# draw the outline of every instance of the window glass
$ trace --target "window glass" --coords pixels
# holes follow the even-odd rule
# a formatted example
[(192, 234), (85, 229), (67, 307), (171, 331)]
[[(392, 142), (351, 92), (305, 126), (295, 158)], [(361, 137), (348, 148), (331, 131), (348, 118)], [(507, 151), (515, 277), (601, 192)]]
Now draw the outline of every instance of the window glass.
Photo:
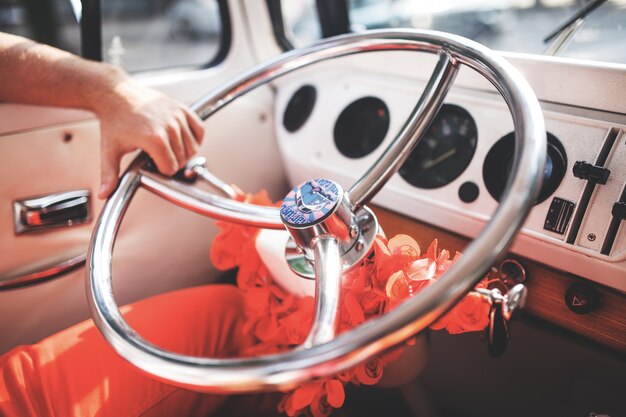
[(80, 53), (80, 29), (69, 0), (40, 0), (36, 1), (26, 0), (0, 0), (0, 31), (19, 35), (61, 48), (74, 53)]
[[(473, 39), (493, 49), (516, 52), (544, 54), (550, 44), (543, 41), (574, 14), (587, 4), (587, 0), (371, 0), (348, 0), (351, 30), (356, 32), (369, 29), (396, 28), (430, 29), (453, 33)], [(610, 0), (587, 16), (574, 35), (559, 51), (558, 55), (587, 59), (626, 63), (626, 0)], [(302, 7), (299, 14), (284, 17), (292, 28), (293, 44), (304, 45), (321, 37), (319, 30), (295, 30), (306, 22), (317, 19), (314, 9)], [(292, 3), (307, 3), (291, 0), (282, 0), (283, 8)]]
[(541, 53), (547, 48), (542, 40), (571, 15), (581, 5), (575, 0), (466, 0), (462, 1), (444, 0), (433, 1), (427, 0), (349, 0), (351, 25), (354, 30), (390, 27), (403, 27), (444, 31), (467, 37), (494, 49), (518, 52)]
[(294, 46), (298, 47), (307, 45), (321, 38), (322, 34), (319, 18), (316, 7), (315, 0), (283, 0), (281, 3), (281, 8), (285, 30), (285, 34), (288, 39)]
[[(101, 0), (102, 14), (103, 59), (121, 66), (129, 72), (159, 69), (181, 66), (200, 66), (211, 62), (220, 50), (223, 32), (218, 0)], [(80, 53), (80, 29), (73, 11), (70, 0), (0, 0), (0, 31), (18, 34), (76, 53)]]
[(612, 0), (597, 9), (586, 18), (572, 37), (570, 42), (566, 43), (559, 55), (570, 57), (587, 59), (591, 57), (596, 60), (617, 63), (626, 63), (626, 0)]
[(209, 63), (219, 50), (223, 31), (217, 0), (101, 0), (102, 8), (104, 60), (118, 64), (130, 72), (181, 66), (198, 66)]

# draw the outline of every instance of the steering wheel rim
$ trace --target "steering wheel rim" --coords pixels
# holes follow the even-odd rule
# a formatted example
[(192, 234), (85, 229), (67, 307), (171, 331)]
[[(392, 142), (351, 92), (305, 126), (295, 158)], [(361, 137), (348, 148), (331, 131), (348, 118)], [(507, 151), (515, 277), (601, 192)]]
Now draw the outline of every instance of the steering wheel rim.
[[(291, 387), (314, 378), (332, 375), (400, 343), (425, 328), (441, 316), (471, 289), (511, 243), (531, 208), (541, 186), (541, 173), (545, 162), (546, 136), (541, 108), (529, 85), (507, 61), (482, 45), (458, 36), (429, 31), (409, 31), (381, 30), (335, 37), (306, 48), (284, 54), (241, 75), (225, 86), (212, 91), (192, 107), (204, 119), (247, 92), (291, 71), (324, 60), (361, 52), (404, 49), (440, 54), (438, 69), (429, 82), (431, 97), (422, 111), (416, 105), (417, 121), (407, 122), (398, 136), (394, 152), (385, 152), (377, 162), (348, 192), (350, 204), (357, 208), (365, 204), (399, 167), (438, 110), (460, 64), (469, 66), (485, 77), (500, 91), (512, 114), (516, 133), (516, 154), (511, 176), (499, 207), (476, 239), (466, 248), (465, 253), (435, 285), (429, 286), (384, 316), (367, 322), (343, 334), (326, 336), (312, 343), (305, 349), (297, 349), (284, 353), (248, 358), (221, 359), (193, 357), (162, 350), (139, 336), (124, 320), (114, 300), (111, 284), (111, 258), (116, 235), (124, 213), (136, 190), (142, 186), (184, 207), (213, 217), (261, 227), (282, 228), (276, 209), (248, 205), (197, 191), (143, 169), (148, 158), (138, 157), (123, 176), (118, 188), (105, 205), (94, 229), (88, 253), (86, 283), (87, 297), (94, 322), (105, 338), (123, 358), (154, 377), (176, 385), (197, 390), (224, 393), (246, 392)], [(324, 243), (314, 245), (315, 257), (337, 265), (339, 253), (336, 242), (320, 239)], [(316, 265), (316, 271), (336, 284), (339, 271)]]

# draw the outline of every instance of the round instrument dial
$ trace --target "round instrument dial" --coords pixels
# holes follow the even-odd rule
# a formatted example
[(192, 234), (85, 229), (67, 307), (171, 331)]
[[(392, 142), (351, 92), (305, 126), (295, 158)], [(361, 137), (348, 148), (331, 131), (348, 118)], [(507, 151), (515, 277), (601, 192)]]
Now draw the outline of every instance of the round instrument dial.
[[(486, 188), (492, 197), (499, 202), (506, 185), (514, 162), (515, 144), (515, 134), (512, 132), (503, 137), (495, 143), (489, 151), (484, 161), (483, 170), (483, 177)], [(564, 147), (557, 137), (548, 132), (547, 135), (547, 156), (543, 176), (543, 184), (539, 195), (535, 204), (539, 204), (546, 200), (556, 191), (567, 171), (567, 155)]]
[(427, 132), (412, 152), (399, 171), (400, 175), (409, 183), (419, 188), (430, 189), (438, 188), (448, 184), (460, 176), (470, 163), (477, 147), (477, 128), (474, 120), (467, 110), (459, 106), (450, 104), (444, 104), (439, 111)]

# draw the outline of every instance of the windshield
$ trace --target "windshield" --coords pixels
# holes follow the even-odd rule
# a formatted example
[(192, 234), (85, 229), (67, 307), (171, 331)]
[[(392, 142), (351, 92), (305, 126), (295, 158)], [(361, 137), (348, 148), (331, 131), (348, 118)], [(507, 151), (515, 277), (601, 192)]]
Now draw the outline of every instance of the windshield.
[(626, 0), (615, 1), (609, 1), (587, 17), (564, 47), (561, 55), (569, 57), (619, 63), (626, 63)]
[[(626, 21), (626, 0), (616, 0), (608, 1), (579, 21), (566, 39), (559, 37), (560, 47), (556, 48), (543, 40), (589, 2), (581, 0), (362, 0), (348, 0), (350, 27), (352, 31), (382, 28), (409, 28), (439, 30), (464, 36), (497, 50), (538, 54), (550, 53), (556, 55), (591, 60), (626, 63), (624, 28)], [(316, 13), (313, 0), (283, 0), (284, 17), (290, 40), (297, 46), (303, 46), (320, 38), (319, 19)]]

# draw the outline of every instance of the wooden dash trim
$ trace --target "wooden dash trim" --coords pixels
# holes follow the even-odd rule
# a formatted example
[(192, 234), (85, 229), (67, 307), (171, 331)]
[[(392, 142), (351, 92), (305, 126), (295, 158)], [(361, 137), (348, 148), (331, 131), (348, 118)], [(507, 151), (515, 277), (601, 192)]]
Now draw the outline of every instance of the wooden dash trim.
[[(584, 279), (556, 270), (538, 262), (512, 255), (516, 259), (522, 263), (526, 269), (527, 277), (525, 284), (529, 291), (528, 301), (525, 310), (534, 315), (620, 351), (626, 352), (626, 295)], [(429, 225), (380, 207), (373, 208), (384, 231), (390, 237), (399, 233), (403, 233), (412, 236), (424, 251), (436, 237), (440, 248), (462, 252), (469, 239)], [(600, 306), (591, 313), (583, 315), (575, 314), (567, 308), (564, 300), (565, 292), (573, 283), (584, 283), (591, 286), (600, 294)]]

